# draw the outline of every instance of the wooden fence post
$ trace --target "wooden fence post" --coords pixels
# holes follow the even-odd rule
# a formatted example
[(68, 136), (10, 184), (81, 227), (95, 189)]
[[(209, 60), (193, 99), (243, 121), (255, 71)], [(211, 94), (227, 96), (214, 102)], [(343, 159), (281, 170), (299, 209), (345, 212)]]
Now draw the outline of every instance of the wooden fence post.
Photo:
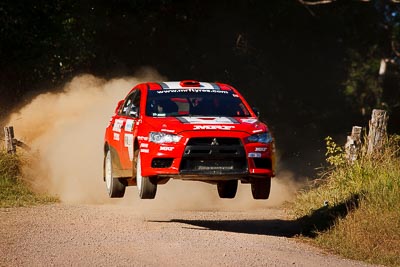
[(373, 155), (371, 154), (375, 153), (381, 149), (387, 137), (387, 126), (388, 116), (386, 111), (382, 110), (374, 109), (372, 112), (372, 116), (370, 121), (369, 122), (368, 146), (367, 153), (369, 155)]
[(14, 131), (12, 126), (8, 126), (10, 127), (4, 127), (5, 139), (5, 148), (7, 152), (7, 153), (14, 154), (16, 153), (16, 146), (14, 141)]
[(352, 163), (356, 160), (357, 160), (360, 150), (361, 146), (361, 135), (362, 127), (358, 126), (353, 126), (351, 134), (351, 136), (347, 136), (347, 141), (345, 145), (346, 158), (348, 162)]

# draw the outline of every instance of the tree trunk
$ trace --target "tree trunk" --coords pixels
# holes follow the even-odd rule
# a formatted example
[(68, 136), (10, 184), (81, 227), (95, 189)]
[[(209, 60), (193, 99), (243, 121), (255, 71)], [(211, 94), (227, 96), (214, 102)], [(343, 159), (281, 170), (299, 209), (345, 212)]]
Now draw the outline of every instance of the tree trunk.
[(386, 111), (382, 110), (374, 109), (372, 113), (372, 117), (369, 123), (368, 146), (367, 153), (368, 155), (372, 155), (380, 151), (383, 145), (387, 138), (387, 126), (388, 116)]

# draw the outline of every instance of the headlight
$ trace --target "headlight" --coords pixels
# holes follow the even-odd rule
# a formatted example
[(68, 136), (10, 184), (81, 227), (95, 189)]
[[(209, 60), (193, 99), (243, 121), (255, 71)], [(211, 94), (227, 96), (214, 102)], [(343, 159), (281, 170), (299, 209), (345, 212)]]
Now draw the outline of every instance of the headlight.
[(149, 140), (150, 142), (159, 143), (175, 143), (179, 142), (182, 137), (177, 135), (169, 134), (161, 132), (150, 132), (149, 136)]
[(249, 143), (253, 143), (257, 142), (264, 143), (270, 143), (274, 140), (269, 132), (265, 132), (263, 133), (262, 133), (254, 135), (248, 137), (247, 140)]

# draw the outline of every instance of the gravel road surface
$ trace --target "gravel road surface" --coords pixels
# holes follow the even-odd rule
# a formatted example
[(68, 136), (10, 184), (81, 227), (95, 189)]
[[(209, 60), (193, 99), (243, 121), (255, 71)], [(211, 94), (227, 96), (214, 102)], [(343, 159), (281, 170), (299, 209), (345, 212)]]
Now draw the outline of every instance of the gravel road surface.
[(172, 211), (154, 210), (145, 212), (135, 206), (106, 204), (54, 204), (36, 207), (0, 209), (0, 266), (369, 266), (363, 263), (344, 259), (327, 253), (296, 240), (299, 228), (295, 221), (289, 220), (283, 208), (259, 208), (248, 211), (194, 210)]

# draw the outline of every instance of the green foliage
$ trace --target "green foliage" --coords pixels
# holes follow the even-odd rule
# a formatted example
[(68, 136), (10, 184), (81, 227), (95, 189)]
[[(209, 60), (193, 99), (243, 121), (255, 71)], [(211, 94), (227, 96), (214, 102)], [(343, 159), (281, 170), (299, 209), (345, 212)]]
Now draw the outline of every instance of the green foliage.
[(0, 207), (11, 207), (26, 206), (45, 203), (53, 202), (57, 200), (53, 197), (45, 195), (36, 194), (30, 190), (29, 186), (23, 179), (21, 171), (22, 162), (21, 161), (20, 156), (8, 154), (4, 150), (0, 150)]
[(327, 152), (325, 153), (326, 159), (327, 162), (334, 166), (339, 166), (345, 163), (345, 155), (342, 147), (339, 146), (333, 141), (332, 137), (329, 136), (325, 138)]
[[(395, 135), (390, 137), (381, 154), (372, 156), (360, 155), (359, 159), (352, 164), (340, 164), (336, 165), (326, 173), (326, 177), (319, 185), (300, 193), (294, 203), (294, 214), (305, 222), (303, 232), (309, 236), (316, 237), (314, 241), (327, 248), (348, 257), (375, 263), (396, 266), (400, 266), (400, 255), (398, 250), (400, 243), (400, 137)], [(331, 151), (340, 154), (340, 149), (329, 139)]]
[(95, 33), (89, 20), (92, 18), (88, 9), (85, 16), (79, 16), (78, 1), (72, 0), (61, 0), (49, 1), (39, 0), (32, 4), (21, 1), (5, 1), (0, 4), (0, 55), (2, 58), (0, 65), (1, 69), (7, 66), (7, 69), (12, 69), (18, 73), (18, 76), (25, 76), (26, 82), (37, 82), (37, 80), (50, 80), (54, 82), (61, 80), (67, 75), (74, 72), (76, 68), (85, 66), (90, 60), (94, 56), (90, 44)]
[(385, 105), (382, 100), (383, 91), (382, 84), (379, 82), (378, 75), (381, 59), (378, 55), (378, 46), (372, 46), (366, 53), (354, 50), (349, 50), (349, 63), (347, 79), (344, 83), (345, 86), (344, 93), (350, 106), (363, 115), (370, 114), (373, 108), (381, 108)]

